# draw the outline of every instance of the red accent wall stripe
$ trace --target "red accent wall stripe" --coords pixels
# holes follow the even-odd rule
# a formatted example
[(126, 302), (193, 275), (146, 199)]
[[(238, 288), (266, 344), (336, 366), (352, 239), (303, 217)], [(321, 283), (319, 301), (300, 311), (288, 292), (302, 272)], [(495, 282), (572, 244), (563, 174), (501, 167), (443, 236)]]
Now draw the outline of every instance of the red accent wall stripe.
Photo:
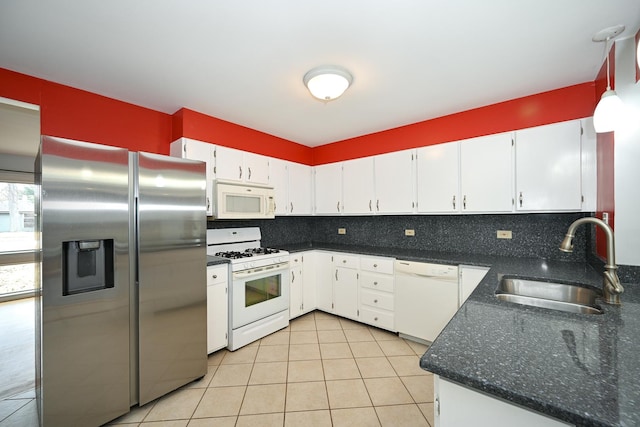
[(313, 164), (316, 165), (396, 151), (475, 137), (591, 116), (596, 104), (593, 81), (478, 108), (413, 124), (317, 147), (313, 151)]
[(310, 165), (312, 160), (312, 149), (297, 143), (258, 131), (184, 108), (173, 114), (173, 139), (185, 137), (268, 156)]
[(171, 119), (170, 115), (103, 96), (0, 68), (0, 96), (40, 105), (41, 134), (92, 142), (129, 149), (135, 151), (144, 151), (169, 155), (169, 145), (171, 141)]

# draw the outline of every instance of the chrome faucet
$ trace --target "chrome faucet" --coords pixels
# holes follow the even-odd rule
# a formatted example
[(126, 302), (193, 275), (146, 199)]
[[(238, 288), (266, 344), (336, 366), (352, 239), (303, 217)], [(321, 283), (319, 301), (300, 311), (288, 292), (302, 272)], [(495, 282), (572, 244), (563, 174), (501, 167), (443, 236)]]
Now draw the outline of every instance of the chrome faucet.
[(612, 229), (603, 221), (597, 218), (591, 217), (584, 217), (573, 222), (569, 227), (565, 237), (560, 245), (559, 249), (564, 252), (572, 252), (573, 248), (572, 239), (574, 238), (576, 229), (579, 225), (587, 223), (592, 223), (602, 228), (605, 233), (607, 241), (607, 259), (603, 279), (603, 301), (610, 304), (620, 304), (620, 294), (624, 292), (624, 288), (621, 284), (616, 271), (617, 267), (615, 263), (615, 254), (614, 235)]

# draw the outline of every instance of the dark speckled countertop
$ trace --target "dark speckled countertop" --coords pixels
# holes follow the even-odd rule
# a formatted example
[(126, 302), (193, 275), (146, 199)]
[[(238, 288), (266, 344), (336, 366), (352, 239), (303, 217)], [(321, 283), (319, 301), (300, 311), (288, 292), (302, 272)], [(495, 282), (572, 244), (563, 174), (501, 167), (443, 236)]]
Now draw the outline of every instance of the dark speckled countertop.
[(222, 264), (229, 264), (230, 262), (231, 261), (227, 258), (220, 257), (207, 255), (207, 266), (210, 266)]
[(587, 264), (544, 260), (532, 258), (515, 258), (436, 252), (322, 244), (290, 245), (282, 248), (294, 252), (309, 250), (325, 250), (394, 257), (400, 259), (438, 263), (491, 266), (489, 272), (420, 360), (421, 367), (457, 383), (579, 426), (640, 426), (640, 285), (626, 284), (621, 306), (600, 305), (604, 311), (602, 315), (574, 314), (498, 301), (494, 295), (500, 278), (504, 275), (555, 280), (601, 288), (601, 276)]

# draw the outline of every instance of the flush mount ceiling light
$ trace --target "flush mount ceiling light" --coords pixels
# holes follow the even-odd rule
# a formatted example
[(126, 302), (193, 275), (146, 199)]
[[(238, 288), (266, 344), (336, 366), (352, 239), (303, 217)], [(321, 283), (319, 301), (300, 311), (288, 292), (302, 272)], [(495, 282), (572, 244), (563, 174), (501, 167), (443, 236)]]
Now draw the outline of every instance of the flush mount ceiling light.
[(320, 66), (312, 69), (305, 74), (303, 78), (303, 82), (313, 96), (318, 99), (327, 102), (335, 99), (341, 96), (351, 84), (353, 80), (352, 75), (346, 70), (340, 67), (334, 66)]
[(614, 131), (623, 112), (624, 105), (614, 90), (611, 89), (610, 80), (609, 49), (610, 41), (612, 40), (624, 31), (625, 25), (618, 25), (616, 26), (607, 28), (600, 31), (593, 36), (592, 40), (595, 42), (605, 42), (606, 69), (607, 71), (607, 87), (596, 107), (593, 118), (595, 131), (599, 133)]

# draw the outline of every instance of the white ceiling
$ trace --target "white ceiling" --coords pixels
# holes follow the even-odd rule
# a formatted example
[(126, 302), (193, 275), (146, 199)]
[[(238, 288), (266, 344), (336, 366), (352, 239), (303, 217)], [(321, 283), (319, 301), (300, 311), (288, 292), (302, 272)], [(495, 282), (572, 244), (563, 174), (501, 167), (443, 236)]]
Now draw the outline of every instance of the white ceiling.
[[(527, 95), (593, 80), (604, 59), (604, 44), (591, 42), (593, 34), (604, 28), (623, 23), (628, 28), (621, 37), (634, 35), (640, 26), (640, 1), (636, 0), (440, 0), (327, 0), (312, 2), (296, 0), (134, 0), (3, 0), (0, 4), (0, 66), (171, 114), (184, 107), (305, 145), (316, 146)], [(352, 87), (338, 100), (325, 104), (312, 98), (302, 83), (302, 77), (311, 67), (333, 63), (349, 69), (355, 78)]]

